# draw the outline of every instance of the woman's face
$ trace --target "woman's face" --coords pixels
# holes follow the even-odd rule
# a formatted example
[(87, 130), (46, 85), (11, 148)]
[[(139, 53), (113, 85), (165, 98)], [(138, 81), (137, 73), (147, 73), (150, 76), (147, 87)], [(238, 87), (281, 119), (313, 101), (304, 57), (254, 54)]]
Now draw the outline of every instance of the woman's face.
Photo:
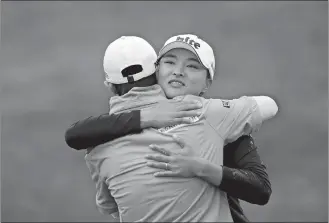
[(207, 77), (208, 71), (199, 61), (196, 55), (190, 51), (182, 48), (176, 48), (178, 49), (173, 49), (164, 54), (159, 63), (157, 71), (157, 77), (158, 83), (162, 88), (166, 94), (167, 98), (172, 98), (177, 96), (190, 94), (199, 96), (201, 92), (202, 92), (207, 88), (210, 83), (209, 79)]

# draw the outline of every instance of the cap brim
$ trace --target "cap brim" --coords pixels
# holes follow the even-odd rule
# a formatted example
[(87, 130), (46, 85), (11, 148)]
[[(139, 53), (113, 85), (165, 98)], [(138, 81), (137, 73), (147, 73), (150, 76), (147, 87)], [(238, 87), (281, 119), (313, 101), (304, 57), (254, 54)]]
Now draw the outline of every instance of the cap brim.
[(182, 48), (190, 51), (196, 55), (200, 63), (205, 67), (206, 67), (201, 60), (197, 52), (192, 46), (187, 43), (180, 41), (176, 41), (168, 44), (161, 49), (159, 53), (157, 61), (159, 61), (163, 55), (167, 53), (168, 52), (173, 49)]

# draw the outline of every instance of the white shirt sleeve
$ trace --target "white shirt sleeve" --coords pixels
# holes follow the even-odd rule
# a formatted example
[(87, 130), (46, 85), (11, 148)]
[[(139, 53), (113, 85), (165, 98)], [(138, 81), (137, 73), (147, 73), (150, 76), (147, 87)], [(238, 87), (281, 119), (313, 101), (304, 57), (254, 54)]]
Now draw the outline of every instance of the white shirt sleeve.
[(278, 111), (278, 107), (275, 101), (271, 98), (267, 96), (253, 96), (259, 108), (261, 116), (263, 121), (273, 118), (277, 113)]
[(263, 100), (263, 97), (260, 101), (260, 107), (258, 104), (258, 98), (257, 100), (253, 97), (248, 97), (244, 96), (237, 99), (230, 100), (212, 99), (211, 100), (208, 107), (207, 112), (206, 118), (211, 126), (215, 129), (225, 142), (225, 144), (237, 140), (240, 136), (245, 135), (251, 134), (259, 129), (263, 121), (270, 117), (268, 113), (267, 109), (263, 109), (269, 104), (268, 100)]

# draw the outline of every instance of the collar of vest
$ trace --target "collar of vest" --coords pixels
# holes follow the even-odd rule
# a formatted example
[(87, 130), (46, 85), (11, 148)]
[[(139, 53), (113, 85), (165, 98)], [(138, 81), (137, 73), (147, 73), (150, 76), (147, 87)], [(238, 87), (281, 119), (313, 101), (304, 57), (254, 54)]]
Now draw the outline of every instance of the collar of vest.
[(156, 103), (162, 100), (166, 100), (166, 97), (162, 89), (159, 85), (151, 85), (153, 86), (143, 87), (136, 87), (132, 88), (129, 92), (121, 96), (112, 96), (109, 101), (110, 109), (110, 114), (126, 111), (127, 110), (138, 109), (138, 107), (146, 106), (147, 105)]

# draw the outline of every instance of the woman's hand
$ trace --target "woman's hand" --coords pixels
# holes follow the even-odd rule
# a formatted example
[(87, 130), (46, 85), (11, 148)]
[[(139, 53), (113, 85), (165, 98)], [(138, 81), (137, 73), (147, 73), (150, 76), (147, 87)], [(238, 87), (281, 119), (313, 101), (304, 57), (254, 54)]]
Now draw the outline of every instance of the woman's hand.
[(177, 136), (173, 134), (173, 139), (180, 145), (181, 149), (175, 153), (168, 150), (160, 147), (156, 145), (150, 145), (150, 149), (159, 153), (156, 155), (147, 155), (146, 158), (148, 160), (147, 164), (148, 166), (164, 171), (160, 171), (154, 174), (154, 176), (159, 177), (185, 177), (187, 178), (192, 177), (196, 177), (196, 164), (198, 159), (195, 154), (193, 150), (190, 146), (187, 146), (183, 140)]
[(150, 128), (148, 127), (159, 128), (181, 124), (191, 124), (193, 121), (192, 117), (201, 115), (201, 110), (202, 106), (201, 102), (196, 101), (192, 100), (188, 101), (166, 100), (159, 103), (154, 107), (141, 110), (141, 128)]

